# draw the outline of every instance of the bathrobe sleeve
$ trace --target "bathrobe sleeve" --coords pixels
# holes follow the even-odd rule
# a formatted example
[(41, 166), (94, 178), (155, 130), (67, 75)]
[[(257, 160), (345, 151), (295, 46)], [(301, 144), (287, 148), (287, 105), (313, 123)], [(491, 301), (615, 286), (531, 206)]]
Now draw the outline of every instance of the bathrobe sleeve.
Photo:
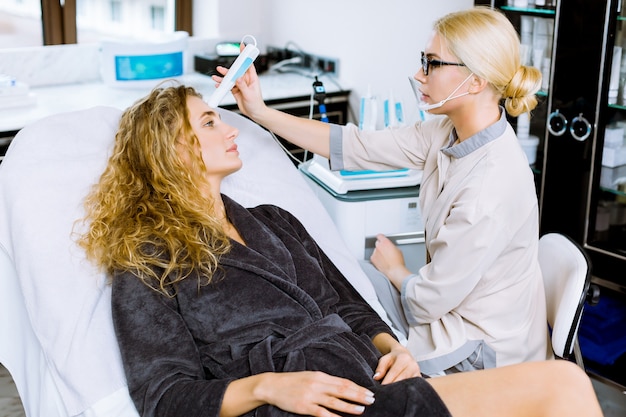
[[(114, 276), (112, 292), (112, 308), (114, 324), (121, 352), (128, 384), (131, 389), (130, 394), (141, 416), (218, 416), (224, 392), (232, 379), (207, 379), (195, 343), (182, 317), (178, 312), (175, 299), (170, 299), (151, 289), (135, 276), (129, 272)], [(149, 390), (140, 384), (147, 384), (150, 382)]]

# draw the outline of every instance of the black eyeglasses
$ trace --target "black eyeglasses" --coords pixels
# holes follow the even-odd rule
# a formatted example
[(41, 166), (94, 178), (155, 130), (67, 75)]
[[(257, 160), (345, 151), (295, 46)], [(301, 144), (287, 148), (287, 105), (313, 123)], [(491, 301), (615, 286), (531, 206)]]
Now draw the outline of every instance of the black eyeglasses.
[(423, 72), (426, 77), (429, 73), (429, 68), (432, 66), (446, 66), (444, 65), (453, 66), (466, 66), (462, 63), (447, 62), (445, 61), (435, 60), (427, 57), (423, 51), (421, 53), (421, 63)]

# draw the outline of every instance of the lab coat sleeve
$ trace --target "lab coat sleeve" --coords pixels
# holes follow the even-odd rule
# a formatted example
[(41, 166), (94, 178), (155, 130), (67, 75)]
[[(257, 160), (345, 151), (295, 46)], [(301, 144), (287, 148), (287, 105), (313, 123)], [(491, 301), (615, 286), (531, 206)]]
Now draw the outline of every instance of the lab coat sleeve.
[[(496, 214), (498, 208), (486, 209), (477, 208), (475, 204), (469, 202), (465, 208), (462, 203), (453, 207), (444, 225), (430, 242), (429, 251), (432, 255), (431, 261), (420, 269), (418, 273), (407, 278), (402, 285), (402, 299), (406, 312), (407, 319), (410, 325), (430, 324), (454, 313), (455, 308), (469, 297), (477, 296), (474, 290), (477, 285), (483, 285), (481, 279), (507, 246), (511, 236)], [(506, 274), (504, 270), (500, 273)]]
[(361, 131), (353, 123), (342, 127), (340, 136), (334, 131), (331, 135), (331, 169), (360, 170), (366, 169), (377, 170), (384, 170), (408, 168), (418, 170), (424, 170), (424, 165), (429, 153), (434, 149), (439, 149), (448, 137), (451, 126), (448, 118), (437, 118), (424, 122), (420, 122), (407, 126), (374, 131)]
[(205, 375), (195, 343), (184, 321), (177, 311), (175, 299), (170, 299), (150, 288), (134, 275), (127, 272), (113, 277), (112, 300), (112, 308), (113, 320), (131, 396), (141, 416), (219, 416), (223, 395), (231, 380), (211, 379), (210, 375)]

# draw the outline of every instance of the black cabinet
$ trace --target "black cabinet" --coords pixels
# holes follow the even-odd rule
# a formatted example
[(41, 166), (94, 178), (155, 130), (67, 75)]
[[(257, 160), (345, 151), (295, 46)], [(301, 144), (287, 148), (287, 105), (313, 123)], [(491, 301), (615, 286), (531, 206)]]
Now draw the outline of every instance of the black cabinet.
[(11, 131), (7, 132), (0, 132), (0, 164), (4, 158), (4, 156), (13, 138), (17, 133), (17, 131)]
[[(495, 1), (474, 1), (478, 5), (484, 5), (497, 8), (504, 12), (517, 30), (520, 35), (521, 45), (520, 51), (522, 64), (536, 67), (540, 69), (543, 75), (542, 86), (537, 96), (538, 104), (531, 114), (529, 124), (529, 131), (530, 137), (537, 141), (536, 149), (528, 156), (534, 173), (538, 196), (540, 197), (543, 182), (542, 173), (544, 165), (544, 152), (546, 136), (546, 127), (549, 114), (549, 102), (552, 83), (552, 68), (557, 16), (556, 7), (552, 1), (544, 1), (541, 6), (529, 6), (527, 2), (505, 0)], [(521, 118), (515, 118), (509, 117), (509, 121), (516, 130), (521, 141), (526, 142), (526, 138), (521, 136)], [(508, 4), (519, 4), (514, 6)]]
[[(598, 319), (600, 308), (587, 306), (581, 327), (583, 339), (593, 333), (599, 335), (599, 324), (615, 323), (617, 327), (607, 330), (597, 342), (599, 349), (611, 345), (618, 351), (626, 352), (626, 96), (626, 15), (622, 11), (622, 0), (555, 0), (540, 8), (536, 4), (547, 2), (534, 0), (507, 1), (493, 0), (474, 2), (493, 6), (503, 11), (519, 31), (523, 43), (529, 20), (548, 19), (551, 32), (550, 53), (542, 57), (541, 64), (546, 84), (540, 96), (540, 106), (533, 111), (531, 128), (541, 138), (535, 168), (540, 205), (540, 230), (542, 234), (554, 231), (568, 234), (583, 246), (591, 258), (593, 279), (600, 287), (604, 306), (603, 319)], [(585, 351), (583, 344), (583, 354), (590, 369), (626, 387), (626, 354), (609, 364), (599, 363), (597, 352)], [(537, 46), (534, 35), (531, 56)], [(531, 65), (536, 66), (539, 61), (532, 58)]]

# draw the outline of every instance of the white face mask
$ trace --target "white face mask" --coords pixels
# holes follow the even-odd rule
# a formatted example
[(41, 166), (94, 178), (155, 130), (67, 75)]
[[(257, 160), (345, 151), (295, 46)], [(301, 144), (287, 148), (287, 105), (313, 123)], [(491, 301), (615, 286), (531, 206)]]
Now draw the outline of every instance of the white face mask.
[(445, 103), (449, 101), (469, 94), (469, 92), (462, 93), (455, 96), (454, 94), (472, 77), (473, 73), (472, 73), (463, 81), (450, 93), (448, 97), (441, 101), (433, 104), (429, 104), (422, 101), (421, 95), (416, 84), (418, 83), (414, 78), (410, 78), (414, 93), (418, 101), (418, 109), (422, 111), (427, 111), (438, 108), (442, 107)]

